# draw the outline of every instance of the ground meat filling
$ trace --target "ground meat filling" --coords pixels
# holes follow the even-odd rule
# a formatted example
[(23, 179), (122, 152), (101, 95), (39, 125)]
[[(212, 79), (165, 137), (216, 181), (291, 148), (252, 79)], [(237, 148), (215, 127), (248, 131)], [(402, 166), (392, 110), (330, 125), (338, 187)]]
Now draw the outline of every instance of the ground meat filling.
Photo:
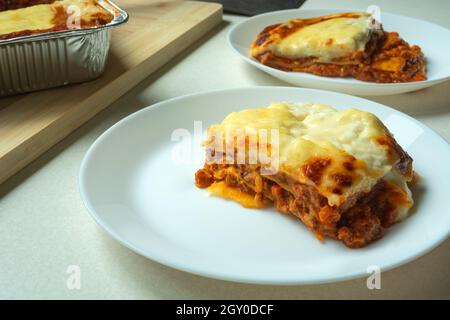
[[(387, 200), (386, 194), (389, 190), (389, 186), (381, 180), (368, 194), (362, 194), (357, 200), (353, 199), (351, 207), (345, 205), (340, 208), (329, 206), (326, 198), (319, 193), (315, 187), (300, 183), (291, 179), (280, 172), (269, 180), (267, 176), (260, 175), (258, 166), (223, 164), (205, 164), (204, 168), (198, 170), (195, 176), (196, 185), (201, 188), (206, 188), (215, 182), (221, 181), (231, 187), (236, 188), (258, 198), (272, 201), (277, 210), (283, 213), (292, 215), (298, 218), (320, 239), (328, 237), (342, 241), (349, 248), (359, 248), (365, 246), (381, 237), (384, 229), (395, 223), (395, 218), (393, 214), (393, 208)], [(283, 184), (282, 188), (278, 183)]]

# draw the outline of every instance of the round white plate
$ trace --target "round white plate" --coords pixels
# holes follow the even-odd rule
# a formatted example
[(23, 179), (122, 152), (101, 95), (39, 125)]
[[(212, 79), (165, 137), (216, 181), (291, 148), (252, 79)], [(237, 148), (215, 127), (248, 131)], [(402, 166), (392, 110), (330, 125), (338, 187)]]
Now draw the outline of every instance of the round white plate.
[[(81, 165), (80, 188), (82, 198), (91, 215), (111, 236), (132, 250), (161, 263), (182, 270), (209, 277), (251, 283), (282, 284), (316, 283), (341, 280), (366, 275), (367, 267), (375, 265), (384, 270), (400, 265), (422, 255), (448, 237), (450, 228), (450, 208), (448, 197), (450, 186), (450, 146), (434, 132), (409, 116), (374, 102), (338, 93), (288, 87), (255, 87), (202, 93), (177, 98), (162, 102), (135, 113), (120, 121), (101, 135), (88, 151)], [(201, 133), (211, 124), (220, 122), (228, 113), (242, 109), (266, 106), (273, 101), (310, 101), (328, 104), (340, 109), (353, 107), (373, 112), (384, 121), (400, 143), (413, 156), (415, 169), (423, 178), (419, 192), (414, 195), (417, 202), (412, 216), (405, 221), (391, 228), (384, 238), (363, 249), (350, 249), (332, 239), (321, 244), (300, 221), (277, 212), (272, 208), (260, 210), (246, 209), (234, 202), (208, 195), (207, 191), (194, 186), (194, 174), (203, 164), (203, 151), (200, 143), (201, 137), (194, 135), (194, 129)], [(184, 155), (184, 163), (175, 155)]]
[(245, 20), (232, 28), (228, 35), (229, 44), (239, 56), (254, 66), (275, 77), (287, 82), (298, 86), (324, 89), (359, 95), (388, 95), (414, 91), (440, 83), (450, 78), (449, 54), (450, 50), (450, 30), (434, 24), (413, 18), (381, 12), (381, 21), (386, 31), (395, 31), (411, 45), (415, 44), (421, 47), (426, 58), (428, 79), (424, 81), (392, 84), (380, 84), (361, 81), (349, 78), (333, 78), (316, 76), (311, 74), (298, 72), (287, 72), (266, 66), (248, 56), (250, 45), (254, 38), (267, 26), (296, 18), (302, 18), (315, 17), (335, 13), (356, 10), (313, 10), (296, 9), (278, 11), (255, 16)]

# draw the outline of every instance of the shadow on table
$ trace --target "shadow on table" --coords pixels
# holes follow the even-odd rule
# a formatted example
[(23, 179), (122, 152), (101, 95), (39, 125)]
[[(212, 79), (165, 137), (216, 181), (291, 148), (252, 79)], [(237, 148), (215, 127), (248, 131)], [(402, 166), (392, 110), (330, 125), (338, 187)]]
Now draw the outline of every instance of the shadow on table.
[(450, 81), (446, 81), (446, 82), (427, 88), (417, 91), (399, 95), (368, 97), (367, 99), (373, 100), (391, 107), (410, 115), (411, 116), (421, 116), (446, 114), (450, 114)]
[[(450, 81), (445, 82), (425, 89), (404, 94), (384, 96), (365, 96), (361, 97), (381, 103), (413, 116), (420, 116), (446, 114), (450, 114)], [(242, 61), (242, 69), (253, 82), (257, 85), (292, 86), (292, 85), (273, 77), (262, 71)]]
[(415, 299), (420, 298), (427, 299), (450, 298), (450, 279), (447, 274), (450, 267), (450, 239), (448, 239), (436, 249), (415, 261), (398, 268), (382, 273), (381, 282), (382, 290), (368, 290), (366, 284), (366, 278), (334, 283), (317, 285), (291, 286), (251, 285), (216, 280), (190, 274), (167, 267), (136, 254), (116, 242), (103, 232), (101, 238), (106, 254), (114, 255), (113, 260), (119, 264), (118, 269), (121, 274), (117, 278), (124, 282), (120, 285), (133, 292), (134, 298), (169, 299)]

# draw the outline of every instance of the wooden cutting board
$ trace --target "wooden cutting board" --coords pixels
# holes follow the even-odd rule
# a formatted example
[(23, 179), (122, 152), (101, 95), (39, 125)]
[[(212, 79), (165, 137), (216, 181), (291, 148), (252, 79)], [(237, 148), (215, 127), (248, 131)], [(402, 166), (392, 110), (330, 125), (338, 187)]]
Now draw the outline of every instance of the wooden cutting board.
[(113, 30), (111, 49), (105, 73), (101, 78), (87, 83), (0, 99), (0, 184), (9, 178), (70, 133), (120, 97), (161, 66), (194, 42), (222, 21), (222, 8), (220, 4), (190, 1), (119, 0), (115, 1), (130, 14), (129, 22)]

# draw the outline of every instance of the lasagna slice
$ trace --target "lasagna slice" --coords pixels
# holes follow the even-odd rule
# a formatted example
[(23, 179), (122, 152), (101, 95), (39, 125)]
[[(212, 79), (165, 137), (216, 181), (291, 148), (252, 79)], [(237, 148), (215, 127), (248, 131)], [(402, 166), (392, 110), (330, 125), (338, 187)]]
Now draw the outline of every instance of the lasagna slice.
[(321, 240), (327, 237), (339, 240), (351, 248), (361, 248), (380, 238), (385, 230), (408, 215), (408, 211), (414, 203), (407, 184), (413, 180), (412, 159), (397, 143), (392, 135), (377, 117), (370, 113), (354, 109), (338, 111), (326, 105), (301, 103), (274, 103), (266, 108), (252, 109), (231, 113), (220, 123), (208, 128), (208, 137), (204, 144), (206, 148), (206, 159), (204, 167), (195, 173), (195, 183), (200, 188), (208, 188), (211, 193), (240, 202), (244, 207), (257, 208), (273, 205), (281, 212), (298, 218)]
[(368, 13), (344, 13), (306, 19), (294, 19), (287, 22), (266, 27), (256, 38), (251, 45), (250, 56), (268, 66), (285, 71), (308, 72), (319, 76), (334, 77), (351, 77), (364, 81), (383, 83), (394, 83), (426, 80), (424, 57), (420, 48), (415, 45), (411, 46), (406, 42), (395, 32), (385, 32), (381, 25), (377, 24)]
[[(115, 16), (102, 6), (95, 0), (72, 0), (52, 1), (32, 0), (30, 1), (22, 1), (21, 7), (17, 8), (18, 4), (13, 5), (7, 2), (2, 6), (17, 9), (12, 10), (0, 11), (0, 40), (29, 35), (55, 31), (66, 30), (74, 28), (87, 28), (104, 25), (112, 21)], [(74, 24), (78, 19), (79, 25)]]

